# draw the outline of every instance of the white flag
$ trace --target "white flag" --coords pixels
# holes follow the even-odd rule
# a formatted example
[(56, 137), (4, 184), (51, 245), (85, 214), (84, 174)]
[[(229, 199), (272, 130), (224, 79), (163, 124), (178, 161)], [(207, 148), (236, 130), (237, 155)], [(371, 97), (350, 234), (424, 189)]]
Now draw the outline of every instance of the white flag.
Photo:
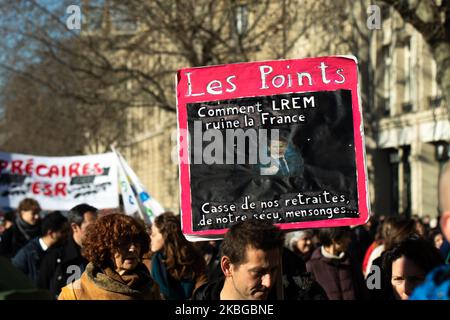
[(155, 217), (165, 212), (164, 208), (160, 205), (158, 201), (151, 197), (149, 193), (146, 191), (144, 186), (139, 179), (136, 174), (131, 168), (119, 152), (116, 149), (115, 151), (124, 169), (125, 173), (129, 178), (132, 186), (136, 192), (138, 200), (144, 211), (145, 218), (144, 219), (145, 221), (149, 221), (153, 223)]
[(128, 215), (134, 216), (137, 212), (142, 214), (139, 207), (138, 201), (130, 185), (122, 164), (118, 155), (115, 153), (117, 157), (118, 168), (119, 178), (119, 183), (123, 201), (124, 209), (125, 213)]

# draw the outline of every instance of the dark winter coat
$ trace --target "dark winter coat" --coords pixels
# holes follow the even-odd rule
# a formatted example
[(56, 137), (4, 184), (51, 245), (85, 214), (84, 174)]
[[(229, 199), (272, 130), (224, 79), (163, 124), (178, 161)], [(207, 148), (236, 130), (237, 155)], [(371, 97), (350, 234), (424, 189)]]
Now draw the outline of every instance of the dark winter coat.
[(192, 300), (204, 300), (208, 301), (215, 300), (220, 300), (220, 295), (221, 291), (223, 288), (225, 279), (223, 275), (223, 273), (216, 281), (210, 282), (207, 283), (199, 287), (194, 293), (192, 297)]
[(33, 226), (30, 230), (29, 234), (26, 235), (21, 232), (16, 222), (12, 227), (6, 230), (0, 237), (0, 255), (10, 258), (16, 255), (19, 250), (24, 246), (32, 239), (36, 237), (40, 236), (40, 224)]
[(368, 294), (365, 285), (362, 273), (358, 265), (355, 264), (348, 254), (345, 254), (343, 258), (337, 259), (328, 258), (322, 255), (321, 250), (321, 246), (314, 251), (314, 252), (307, 264), (307, 270), (312, 273), (314, 277), (324, 290), (330, 300), (345, 300), (368, 299)]
[(41, 246), (39, 242), (39, 237), (33, 239), (17, 252), (17, 253), (12, 259), (12, 263), (15, 267), (19, 269), (36, 285), (38, 280), (39, 275), (41, 260), (45, 253)]
[[(387, 275), (387, 271), (383, 267), (383, 261), (386, 255), (386, 250), (379, 257), (373, 260), (372, 265), (372, 269), (380, 270), (379, 275), (380, 279), (378, 288), (373, 288), (370, 292), (370, 300), (395, 300), (395, 295), (392, 287), (391, 280)], [(371, 273), (366, 276), (369, 277), (375, 274)], [(373, 268), (377, 266), (379, 268)], [(371, 271), (374, 272), (376, 271)]]
[(285, 300), (328, 300), (326, 293), (323, 289), (313, 277), (311, 273), (307, 272), (305, 263), (300, 256), (287, 249), (284, 249), (282, 259), (283, 283), (283, 292)]
[(42, 260), (41, 265), (40, 275), (37, 283), (38, 287), (50, 290), (50, 291), (56, 299), (62, 288), (70, 282), (72, 282), (80, 278), (85, 269), (88, 262), (81, 254), (80, 248), (73, 239), (73, 237), (69, 237), (69, 239), (64, 246), (49, 249), (48, 251)]
[(362, 226), (358, 226), (352, 229), (351, 236), (351, 242), (348, 249), (352, 257), (360, 267), (362, 265), (366, 251), (374, 240), (371, 236), (369, 232)]
[(207, 278), (209, 282), (213, 282), (217, 280), (221, 277), (222, 273), (221, 267), (220, 264), (220, 251), (219, 253), (220, 243), (219, 245), (215, 247), (211, 246), (211, 258), (209, 262), (206, 266)]
[[(214, 282), (209, 282), (201, 286), (195, 291), (193, 295), (192, 300), (203, 300), (207, 301), (216, 300), (220, 300), (220, 294), (224, 286), (225, 278), (223, 274)], [(276, 285), (274, 285), (268, 296), (267, 300), (272, 301), (277, 299), (276, 294)]]
[[(46, 290), (37, 289), (32, 283), (24, 274), (12, 265), (10, 259), (0, 256), (0, 300), (51, 300), (51, 294)], [(23, 308), (21, 304), (19, 308)], [(7, 316), (2, 317), (7, 319)]]

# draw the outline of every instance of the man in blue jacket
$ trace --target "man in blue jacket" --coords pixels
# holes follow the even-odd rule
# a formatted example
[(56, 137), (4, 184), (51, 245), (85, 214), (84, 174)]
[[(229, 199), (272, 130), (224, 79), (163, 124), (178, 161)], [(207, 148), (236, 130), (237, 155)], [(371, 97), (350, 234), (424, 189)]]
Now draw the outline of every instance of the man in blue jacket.
[(265, 165), (260, 164), (256, 167), (259, 169), (261, 175), (292, 176), (303, 176), (304, 162), (299, 151), (294, 145), (291, 140), (290, 131), (280, 130), (278, 139), (273, 139), (268, 147), (270, 158), (270, 162)]
[[(450, 265), (446, 264), (435, 269), (428, 274), (424, 283), (415, 289), (409, 300), (450, 300)], [(450, 241), (450, 161), (446, 166), (441, 176), (439, 186), (439, 205), (442, 213), (440, 221), (441, 229), (447, 240)]]
[(36, 284), (39, 276), (40, 263), (44, 255), (48, 248), (62, 244), (66, 241), (69, 230), (69, 226), (66, 218), (60, 212), (56, 211), (48, 214), (42, 221), (42, 237), (36, 237), (31, 240), (21, 249), (17, 253), (12, 260), (12, 264), (19, 269), (32, 280), (33, 283)]

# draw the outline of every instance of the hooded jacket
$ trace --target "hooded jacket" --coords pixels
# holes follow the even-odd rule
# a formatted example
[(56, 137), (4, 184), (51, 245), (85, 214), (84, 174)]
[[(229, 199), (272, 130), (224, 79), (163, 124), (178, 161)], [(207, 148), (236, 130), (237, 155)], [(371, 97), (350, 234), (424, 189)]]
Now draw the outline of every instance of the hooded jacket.
[(368, 298), (363, 279), (362, 273), (358, 265), (353, 262), (347, 253), (342, 254), (340, 257), (325, 257), (322, 247), (318, 247), (314, 252), (311, 258), (307, 263), (307, 270), (312, 273), (317, 282), (318, 282), (325, 291), (330, 300), (349, 300), (364, 299)]

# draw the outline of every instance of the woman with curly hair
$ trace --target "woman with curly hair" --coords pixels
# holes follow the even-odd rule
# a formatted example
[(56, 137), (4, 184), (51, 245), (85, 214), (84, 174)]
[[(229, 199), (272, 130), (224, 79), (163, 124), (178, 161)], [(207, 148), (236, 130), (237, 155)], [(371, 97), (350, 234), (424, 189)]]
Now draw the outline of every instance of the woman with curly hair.
[(205, 262), (202, 256), (184, 236), (182, 233), (179, 218), (169, 211), (156, 217), (152, 226), (151, 241), (151, 251), (155, 253), (152, 258), (150, 268), (152, 276), (159, 286), (162, 297), (167, 300), (181, 300), (190, 299), (196, 289), (207, 282)]
[(149, 299), (159, 299), (159, 292), (147, 269), (141, 262), (142, 257), (149, 249), (149, 238), (144, 225), (131, 217), (118, 213), (102, 216), (93, 224), (89, 226), (83, 243), (84, 249), (83, 254), (89, 262), (84, 273), (79, 280), (69, 284), (62, 289), (59, 300), (126, 300)]

